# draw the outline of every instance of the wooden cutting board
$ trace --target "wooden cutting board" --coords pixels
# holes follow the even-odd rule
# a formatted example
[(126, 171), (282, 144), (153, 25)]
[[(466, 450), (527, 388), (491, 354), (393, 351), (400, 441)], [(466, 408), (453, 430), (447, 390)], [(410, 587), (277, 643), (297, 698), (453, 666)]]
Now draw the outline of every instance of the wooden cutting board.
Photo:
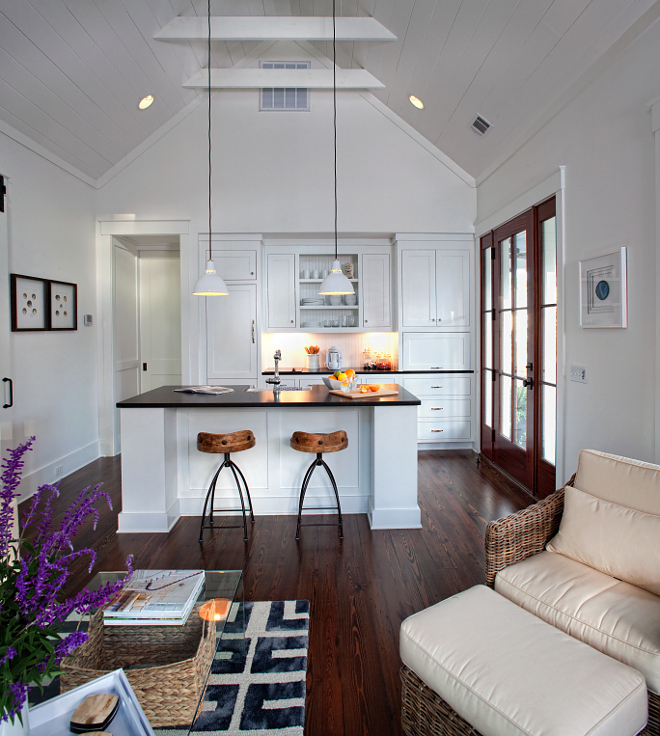
[(329, 390), (329, 393), (351, 399), (355, 399), (360, 398), (364, 399), (373, 398), (378, 398), (382, 396), (390, 396), (398, 394), (398, 390), (384, 388), (380, 388), (377, 392), (362, 392), (358, 390), (354, 390), (346, 392), (339, 390)]

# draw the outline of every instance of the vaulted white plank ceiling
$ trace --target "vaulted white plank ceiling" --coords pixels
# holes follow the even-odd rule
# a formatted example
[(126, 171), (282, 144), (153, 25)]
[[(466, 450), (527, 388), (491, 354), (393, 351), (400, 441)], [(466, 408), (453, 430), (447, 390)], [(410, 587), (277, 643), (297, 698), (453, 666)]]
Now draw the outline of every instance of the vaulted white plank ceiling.
[[(337, 46), (337, 66), (345, 70), (365, 70), (385, 86), (369, 91), (476, 179), (495, 167), (580, 89), (610, 60), (660, 17), (660, 0), (337, 0), (337, 15), (343, 18), (374, 18), (395, 36), (395, 40), (340, 41)], [(206, 17), (206, 0), (0, 0), (0, 130), (62, 164), (91, 183), (100, 182), (163, 126), (175, 124), (188, 107), (199, 103), (204, 92), (183, 85), (207, 66), (205, 40), (165, 40), (155, 37), (178, 17)], [(212, 15), (241, 17), (330, 17), (332, 0), (212, 0)], [(228, 70), (247, 61), (259, 45), (259, 40), (213, 40), (211, 67)], [(485, 137), (479, 137), (469, 127), (477, 112), (493, 125)], [(149, 93), (157, 100), (146, 112), (139, 112), (138, 100)], [(320, 52), (331, 58), (331, 43), (310, 39)], [(413, 108), (408, 95), (414, 94), (424, 102), (424, 110)], [(290, 35), (293, 23), (272, 22)], [(327, 37), (322, 23), (314, 39)], [(237, 19), (234, 29), (247, 25)], [(230, 38), (242, 35), (234, 30)]]

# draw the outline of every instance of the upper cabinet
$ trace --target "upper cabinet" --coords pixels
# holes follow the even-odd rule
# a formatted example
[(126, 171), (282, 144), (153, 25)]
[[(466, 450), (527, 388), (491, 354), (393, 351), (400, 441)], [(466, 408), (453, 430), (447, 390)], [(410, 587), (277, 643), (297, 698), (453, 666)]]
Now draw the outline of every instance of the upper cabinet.
[(295, 265), (296, 259), (294, 254), (267, 254), (266, 259), (267, 282), (266, 289), (267, 323), (268, 329), (279, 330), (290, 330), (296, 328), (296, 310), (297, 292), (295, 274)]
[(400, 294), (401, 326), (402, 330), (433, 329), (442, 331), (471, 328), (471, 243), (455, 243), (438, 245), (425, 241), (423, 247), (400, 250)]
[(340, 249), (339, 261), (354, 289), (354, 295), (320, 296), (319, 290), (323, 280), (330, 270), (334, 259), (334, 252), (332, 246), (312, 244), (312, 246), (282, 245), (265, 247), (266, 287), (265, 301), (267, 331), (343, 332), (383, 331), (392, 329), (391, 246), (356, 246), (350, 249), (346, 246)]

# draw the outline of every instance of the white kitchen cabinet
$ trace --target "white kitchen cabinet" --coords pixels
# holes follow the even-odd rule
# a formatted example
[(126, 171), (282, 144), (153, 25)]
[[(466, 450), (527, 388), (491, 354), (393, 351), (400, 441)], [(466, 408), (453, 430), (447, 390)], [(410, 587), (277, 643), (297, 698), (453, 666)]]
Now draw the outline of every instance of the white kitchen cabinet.
[[(318, 375), (306, 375), (298, 380), (298, 387), (305, 390), (317, 385), (323, 385), (323, 380), (322, 376)], [(324, 375), (329, 375), (331, 371), (327, 371)]]
[(474, 384), (472, 375), (438, 374), (407, 374), (402, 381), (405, 388), (419, 398), (422, 402), (418, 410), (418, 440), (419, 444), (456, 443), (470, 443), (472, 439), (472, 418), (474, 406), (472, 394)]
[(391, 326), (390, 271), (390, 254), (363, 254), (362, 259), (360, 287), (362, 306), (363, 325), (366, 330)]
[(469, 328), (471, 323), (470, 305), (471, 301), (470, 248), (443, 248), (401, 250), (401, 276), (400, 280), (401, 324), (402, 329), (415, 328), (448, 330)]
[(266, 304), (267, 308), (267, 325), (269, 329), (287, 330), (296, 329), (296, 316), (297, 296), (295, 266), (295, 254), (268, 254), (266, 258), (267, 266)]
[(435, 333), (404, 333), (402, 341), (401, 369), (410, 371), (435, 370), (469, 370), (471, 366), (471, 336), (469, 332)]
[(226, 378), (256, 380), (258, 368), (257, 361), (257, 284), (228, 284), (229, 295), (224, 297), (211, 297), (206, 299), (207, 357), (207, 379)]
[(222, 277), (225, 282), (234, 281), (253, 281), (257, 279), (257, 250), (224, 250), (214, 252), (214, 263), (218, 274)]

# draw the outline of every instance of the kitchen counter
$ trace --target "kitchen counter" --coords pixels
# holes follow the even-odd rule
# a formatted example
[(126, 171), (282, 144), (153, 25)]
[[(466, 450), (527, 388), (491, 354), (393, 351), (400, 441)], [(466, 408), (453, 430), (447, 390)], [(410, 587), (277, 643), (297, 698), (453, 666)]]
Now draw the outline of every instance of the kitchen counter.
[[(118, 533), (168, 532), (182, 516), (201, 516), (206, 491), (223, 456), (199, 452), (195, 443), (199, 432), (225, 433), (248, 429), (254, 433), (257, 445), (234, 456), (249, 485), (255, 514), (283, 514), (296, 516), (301, 483), (311, 457), (290, 447), (289, 440), (294, 431), (326, 433), (345, 429), (349, 439), (347, 449), (324, 457), (336, 477), (343, 513), (367, 513), (371, 529), (421, 528), (421, 515), (417, 500), (417, 413), (420, 400), (401, 386), (387, 384), (399, 392), (394, 397), (371, 394), (352, 399), (332, 394), (321, 384), (308, 390), (282, 391), (275, 394), (272, 390), (246, 391), (247, 386), (235, 386), (231, 393), (218, 395), (179, 393), (170, 385), (119, 402), (121, 429), (122, 481), (122, 508), (118, 522)], [(222, 472), (216, 490), (216, 507), (240, 514), (240, 506), (232, 474)], [(309, 506), (330, 506), (334, 495), (328, 479), (318, 472), (313, 478), (306, 496)], [(215, 534), (232, 534), (235, 530), (218, 530)], [(304, 534), (315, 534), (312, 527)], [(290, 520), (295, 530), (295, 517)]]
[(248, 391), (249, 386), (231, 386), (234, 390), (230, 393), (217, 395), (186, 393), (173, 391), (180, 386), (165, 386), (119, 402), (116, 406), (121, 409), (130, 408), (204, 408), (208, 407), (223, 408), (265, 408), (270, 406), (298, 408), (305, 406), (312, 407), (372, 406), (376, 403), (382, 406), (420, 405), (421, 401), (401, 386), (394, 384), (383, 384), (389, 388), (398, 389), (398, 395), (383, 396), (379, 397), (377, 393), (370, 393), (358, 398), (351, 399), (331, 394), (324, 385), (314, 386), (307, 390), (281, 391), (276, 395), (272, 389)]

